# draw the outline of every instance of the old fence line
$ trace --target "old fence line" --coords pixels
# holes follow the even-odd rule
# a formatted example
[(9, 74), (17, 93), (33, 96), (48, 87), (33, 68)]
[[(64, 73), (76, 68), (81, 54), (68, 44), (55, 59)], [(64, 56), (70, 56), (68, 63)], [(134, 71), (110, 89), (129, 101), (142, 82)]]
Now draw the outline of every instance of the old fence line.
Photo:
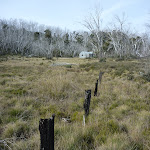
[[(40, 150), (54, 150), (54, 124), (55, 114), (54, 114), (48, 119), (40, 119), (39, 123), (40, 139), (41, 143), (40, 141)], [(83, 116), (83, 124), (85, 127), (85, 122), (86, 118), (89, 114), (90, 105), (91, 99), (91, 89), (87, 89), (89, 90), (85, 90), (85, 98), (83, 106), (85, 114)], [(99, 80), (99, 84), (101, 84), (102, 76), (104, 73), (105, 72), (100, 72), (99, 75), (99, 79), (96, 80), (94, 94), (94, 96), (97, 96), (98, 88), (98, 80)]]

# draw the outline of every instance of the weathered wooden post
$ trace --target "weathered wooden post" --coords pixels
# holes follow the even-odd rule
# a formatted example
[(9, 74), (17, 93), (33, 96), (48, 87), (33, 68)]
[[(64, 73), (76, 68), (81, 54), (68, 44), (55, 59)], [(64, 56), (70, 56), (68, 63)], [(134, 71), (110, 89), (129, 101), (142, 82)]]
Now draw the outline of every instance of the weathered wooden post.
[(85, 95), (84, 108), (85, 114), (83, 116), (83, 124), (85, 127), (85, 117), (88, 116), (89, 112), (90, 105), (91, 97), (91, 90), (85, 90)]
[(85, 100), (84, 104), (85, 116), (88, 116), (89, 112), (90, 103), (91, 99), (91, 90), (85, 90)]
[(54, 150), (54, 120), (55, 116), (54, 113), (50, 119), (40, 119), (39, 124), (40, 138), (41, 142), (40, 146), (40, 150)]
[(102, 76), (104, 73), (105, 72), (100, 72), (99, 75), (99, 82), (101, 85)]
[(99, 85), (101, 85), (102, 76), (104, 73), (105, 72), (100, 72), (99, 75)]
[(95, 84), (94, 96), (97, 96), (98, 86), (98, 79)]

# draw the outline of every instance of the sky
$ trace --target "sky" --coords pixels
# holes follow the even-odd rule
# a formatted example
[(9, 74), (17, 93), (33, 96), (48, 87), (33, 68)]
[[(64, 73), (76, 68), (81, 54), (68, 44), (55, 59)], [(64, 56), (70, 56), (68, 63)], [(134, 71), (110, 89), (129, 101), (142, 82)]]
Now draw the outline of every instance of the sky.
[(0, 0), (0, 19), (22, 19), (28, 21), (37, 22), (37, 23), (46, 25), (50, 26), (59, 27), (63, 29), (68, 29), (72, 31), (82, 30), (86, 30), (83, 26), (82, 24), (84, 19), (89, 16), (90, 12), (94, 12), (95, 8), (99, 8), (102, 12), (101, 18), (102, 20), (103, 28), (107, 28), (107, 25), (108, 27), (110, 23), (114, 22), (114, 15), (118, 15), (120, 18), (124, 12), (127, 17), (126, 21), (132, 28), (132, 29), (136, 30), (139, 32), (145, 32), (145, 24), (149, 22), (150, 22), (150, 0)]

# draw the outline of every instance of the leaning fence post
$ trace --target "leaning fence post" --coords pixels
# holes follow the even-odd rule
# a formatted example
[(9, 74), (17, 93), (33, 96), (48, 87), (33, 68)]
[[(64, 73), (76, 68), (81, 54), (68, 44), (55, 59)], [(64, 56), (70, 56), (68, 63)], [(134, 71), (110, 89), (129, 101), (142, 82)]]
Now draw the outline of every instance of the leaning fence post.
[(40, 146), (40, 150), (54, 150), (54, 120), (55, 116), (54, 113), (50, 119), (40, 119), (39, 123), (40, 139), (41, 141)]
[(104, 73), (105, 72), (100, 72), (99, 75), (99, 85), (101, 85), (102, 76)]
[(95, 84), (94, 96), (97, 96), (98, 86), (98, 79)]
[(91, 99), (91, 90), (85, 90), (85, 100), (84, 104), (85, 116), (88, 116), (89, 112), (90, 103)]
[(90, 103), (91, 99), (91, 90), (85, 90), (85, 95), (84, 108), (85, 114), (83, 116), (83, 124), (85, 127), (85, 117), (88, 116), (89, 112)]
[(100, 72), (99, 75), (99, 82), (101, 85), (102, 76), (104, 73), (105, 72)]

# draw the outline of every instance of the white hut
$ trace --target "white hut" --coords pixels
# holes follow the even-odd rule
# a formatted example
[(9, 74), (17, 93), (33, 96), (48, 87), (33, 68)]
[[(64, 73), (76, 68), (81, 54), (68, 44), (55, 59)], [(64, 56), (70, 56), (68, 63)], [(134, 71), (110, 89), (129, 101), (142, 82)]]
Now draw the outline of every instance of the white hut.
[(93, 56), (93, 52), (89, 52), (83, 51), (79, 54), (79, 58), (92, 58)]

